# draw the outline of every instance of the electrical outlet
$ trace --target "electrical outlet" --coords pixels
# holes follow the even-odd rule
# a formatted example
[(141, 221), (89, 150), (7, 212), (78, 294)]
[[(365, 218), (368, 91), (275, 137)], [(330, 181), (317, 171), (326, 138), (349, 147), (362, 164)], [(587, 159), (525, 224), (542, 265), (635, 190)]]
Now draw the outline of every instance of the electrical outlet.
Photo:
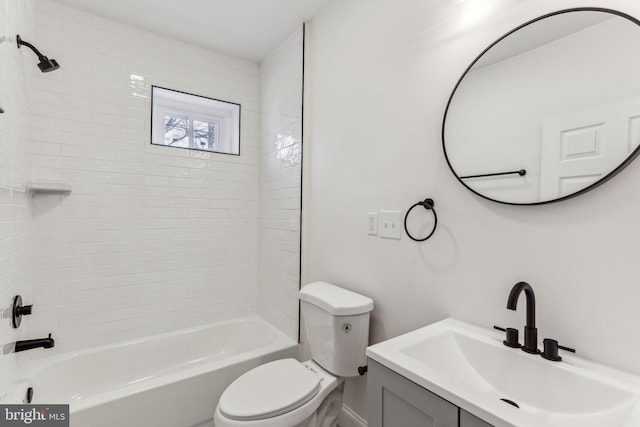
[(402, 217), (400, 211), (379, 211), (379, 235), (381, 238), (396, 239), (401, 239), (402, 229)]
[(374, 236), (378, 234), (378, 213), (376, 212), (370, 212), (366, 215), (368, 215), (368, 221), (367, 225), (368, 235), (372, 235)]

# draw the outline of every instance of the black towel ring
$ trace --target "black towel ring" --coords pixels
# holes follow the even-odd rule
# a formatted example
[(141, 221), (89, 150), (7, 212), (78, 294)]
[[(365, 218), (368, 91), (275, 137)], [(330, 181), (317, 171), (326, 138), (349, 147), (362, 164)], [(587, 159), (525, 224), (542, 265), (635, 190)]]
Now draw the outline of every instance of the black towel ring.
[[(409, 238), (417, 242), (422, 242), (430, 238), (434, 233), (436, 229), (437, 225), (437, 216), (436, 212), (434, 208), (434, 203), (433, 199), (428, 198), (423, 201), (420, 201), (411, 206), (407, 212), (404, 219), (404, 225), (405, 231)], [(431, 231), (426, 237), (419, 239), (412, 236), (409, 232), (407, 228), (407, 219), (410, 213), (416, 206), (422, 206), (433, 213), (434, 219), (433, 229)]]

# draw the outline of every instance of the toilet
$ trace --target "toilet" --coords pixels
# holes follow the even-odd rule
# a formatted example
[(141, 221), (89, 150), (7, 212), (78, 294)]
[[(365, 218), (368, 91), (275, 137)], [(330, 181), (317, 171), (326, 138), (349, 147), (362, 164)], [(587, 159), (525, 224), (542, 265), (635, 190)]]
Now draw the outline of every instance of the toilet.
[(344, 378), (361, 375), (366, 364), (365, 350), (368, 344), (369, 316), (373, 308), (373, 301), (369, 298), (325, 282), (314, 282), (303, 287), (299, 293), (311, 360), (300, 362), (294, 359), (281, 359), (256, 367), (241, 376), (228, 386), (221, 396), (214, 415), (214, 427), (335, 427), (342, 405), (342, 386)]

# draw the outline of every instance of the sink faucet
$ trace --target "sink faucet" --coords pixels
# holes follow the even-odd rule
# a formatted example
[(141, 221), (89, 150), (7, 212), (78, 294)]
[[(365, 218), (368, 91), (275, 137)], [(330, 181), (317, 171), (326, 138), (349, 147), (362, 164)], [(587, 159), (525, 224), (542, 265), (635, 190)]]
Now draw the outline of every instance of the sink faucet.
[(527, 282), (518, 282), (511, 290), (508, 298), (507, 309), (516, 310), (519, 296), (523, 292), (525, 293), (526, 301), (526, 324), (524, 328), (524, 345), (521, 347), (523, 351), (530, 353), (536, 354), (540, 353), (537, 347), (537, 329), (535, 325), (535, 298), (533, 289)]
[(16, 341), (15, 346), (15, 352), (19, 352), (32, 349), (41, 347), (46, 348), (51, 348), (55, 346), (55, 342), (50, 333), (48, 338), (28, 340)]

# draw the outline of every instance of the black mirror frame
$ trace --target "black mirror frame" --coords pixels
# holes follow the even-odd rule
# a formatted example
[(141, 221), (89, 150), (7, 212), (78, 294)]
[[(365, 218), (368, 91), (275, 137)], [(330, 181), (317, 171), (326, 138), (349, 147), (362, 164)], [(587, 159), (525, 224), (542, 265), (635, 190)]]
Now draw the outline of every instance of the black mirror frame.
[(530, 203), (519, 203), (497, 200), (480, 193), (468, 186), (457, 174), (453, 168), (446, 151), (445, 133), (447, 114), (457, 90), (463, 80), (479, 59), (487, 52), (504, 39), (519, 30), (531, 24), (550, 17), (566, 13), (575, 12), (588, 11), (609, 13), (629, 20), (640, 27), (640, 20), (623, 12), (607, 8), (593, 7), (579, 7), (561, 10), (543, 15), (536, 18), (514, 28), (497, 39), (481, 52), (471, 63), (466, 69), (455, 85), (447, 102), (444, 114), (441, 134), (443, 151), (448, 167), (459, 182), (466, 188), (473, 193), (483, 198), (494, 202), (508, 205), (525, 206), (542, 205), (566, 200), (583, 194), (603, 184), (615, 176), (631, 163), (640, 153), (640, 145), (618, 166), (609, 173), (594, 183), (574, 193), (565, 196), (550, 200)]

